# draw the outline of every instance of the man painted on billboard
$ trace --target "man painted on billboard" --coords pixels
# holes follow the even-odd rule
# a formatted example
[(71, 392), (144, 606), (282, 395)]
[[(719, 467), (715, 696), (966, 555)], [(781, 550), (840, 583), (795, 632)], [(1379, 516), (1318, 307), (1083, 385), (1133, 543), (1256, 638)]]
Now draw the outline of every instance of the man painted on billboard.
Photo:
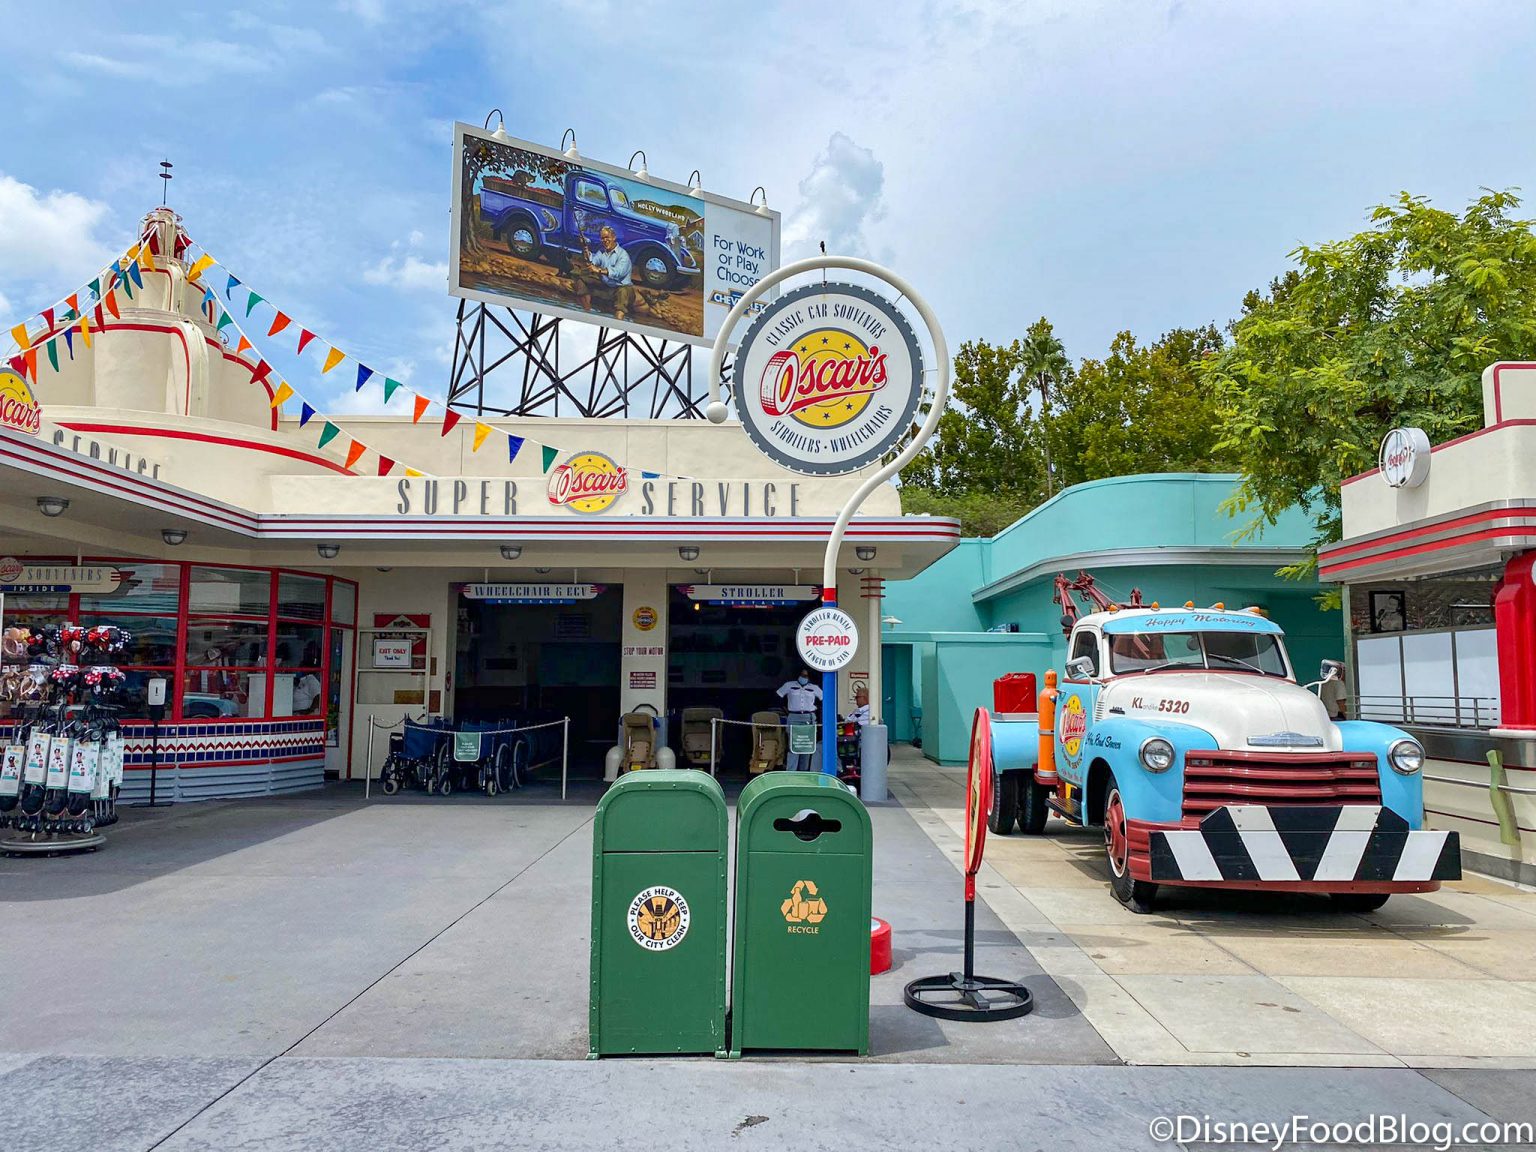
[(779, 217), (765, 207), (724, 198), (652, 177), (638, 179), (629, 171), (461, 124), (456, 126), (454, 230), (450, 256), (450, 292), (484, 302), (624, 328), (702, 345), (708, 344), (739, 295), (778, 265)]
[(696, 339), (704, 335), (703, 269), (704, 202), (691, 196), (601, 171), (580, 163), (499, 142), (465, 136), (461, 163), (458, 254), (459, 287), (537, 306), (552, 306), (652, 327)]
[(600, 303), (611, 302), (610, 310), (616, 319), (624, 320), (633, 309), (635, 291), (632, 282), (633, 263), (625, 250), (618, 245), (616, 232), (605, 226), (600, 229), (600, 250), (594, 254), (585, 248), (580, 264), (573, 260), (572, 279), (576, 282), (578, 302), (584, 310), (593, 310), (594, 295)]

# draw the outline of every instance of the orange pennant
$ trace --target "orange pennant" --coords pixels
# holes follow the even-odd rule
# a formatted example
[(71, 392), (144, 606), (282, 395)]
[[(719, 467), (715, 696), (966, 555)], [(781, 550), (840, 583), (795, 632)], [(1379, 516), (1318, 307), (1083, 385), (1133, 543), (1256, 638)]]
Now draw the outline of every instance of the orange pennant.
[(107, 310), (111, 313), (114, 318), (121, 319), (121, 314), (116, 299), (116, 291), (108, 291), (104, 299)]
[(37, 371), (38, 349), (35, 347), (31, 347), (26, 351), (24, 355), (27, 372), (35, 385), (37, 382)]
[(253, 346), (246, 336), (242, 334), (237, 346), (236, 355), (238, 356), (242, 355), (244, 351), (252, 349)]
[(72, 312), (77, 315), (81, 312), (78, 300), (78, 293), (69, 295), (66, 299), (66, 302)]
[(354, 440), (349, 449), (345, 467), (350, 470), (357, 462), (363, 454), (365, 450), (365, 446), (360, 442)]
[(430, 401), (424, 396), (416, 395), (414, 403), (414, 407), (413, 424), (420, 421), (427, 411), (430, 405)]
[(345, 357), (344, 353), (338, 348), (332, 347), (326, 358), (322, 370), (322, 374), (327, 373), (337, 366)]
[(288, 326), (291, 321), (290, 317), (279, 311), (277, 312), (267, 335), (274, 336)]

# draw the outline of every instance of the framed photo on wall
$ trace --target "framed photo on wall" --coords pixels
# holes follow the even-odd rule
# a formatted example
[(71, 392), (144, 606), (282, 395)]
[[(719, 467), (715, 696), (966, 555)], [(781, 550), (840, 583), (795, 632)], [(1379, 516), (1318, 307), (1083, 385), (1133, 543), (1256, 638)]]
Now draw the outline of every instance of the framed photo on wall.
[(1399, 590), (1373, 591), (1369, 593), (1370, 618), (1370, 629), (1372, 633), (1399, 632), (1406, 630), (1406, 592)]

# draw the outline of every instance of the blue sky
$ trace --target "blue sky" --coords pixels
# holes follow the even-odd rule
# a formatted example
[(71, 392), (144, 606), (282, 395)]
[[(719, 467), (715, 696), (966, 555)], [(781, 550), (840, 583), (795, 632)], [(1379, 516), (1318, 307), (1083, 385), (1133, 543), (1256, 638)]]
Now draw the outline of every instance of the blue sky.
[[(1363, 226), (1368, 207), (1406, 189), (1459, 208), (1483, 186), (1536, 188), (1535, 5), (1525, 2), (1088, 1), (693, 4), (598, 0), (505, 4), (426, 0), (237, 4), (0, 3), (0, 25), (25, 37), (9, 54), (0, 135), (0, 322), (8, 326), (80, 284), (130, 241), (137, 218), (160, 199), (157, 162), (166, 155), (177, 165), (171, 200), (192, 236), (299, 322), (433, 398), (445, 394), (455, 301), (446, 294), (451, 125), (502, 108), (510, 134), (552, 143), (573, 127), (583, 154), (619, 164), (643, 147), (652, 173), (682, 182), (698, 167), (708, 189), (744, 198), (759, 183), (785, 217), (785, 259), (815, 250), (871, 255), (905, 274), (936, 306), (950, 341), (1015, 338), (1040, 314), (1054, 320), (1071, 356), (1100, 355), (1120, 328), (1148, 339), (1173, 326), (1231, 319), (1244, 292), (1282, 271), (1295, 244), (1336, 238)], [(297, 369), (292, 378), (304, 395), (343, 411), (378, 399)]]

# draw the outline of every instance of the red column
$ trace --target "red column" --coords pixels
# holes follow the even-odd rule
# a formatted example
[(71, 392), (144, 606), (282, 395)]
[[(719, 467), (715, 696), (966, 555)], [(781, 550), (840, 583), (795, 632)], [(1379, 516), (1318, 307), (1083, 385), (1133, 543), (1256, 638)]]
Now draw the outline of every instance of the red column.
[(1536, 561), (1536, 551), (1521, 554), (1508, 561), (1494, 601), (1501, 697), (1501, 728), (1536, 729), (1536, 577), (1532, 574)]

